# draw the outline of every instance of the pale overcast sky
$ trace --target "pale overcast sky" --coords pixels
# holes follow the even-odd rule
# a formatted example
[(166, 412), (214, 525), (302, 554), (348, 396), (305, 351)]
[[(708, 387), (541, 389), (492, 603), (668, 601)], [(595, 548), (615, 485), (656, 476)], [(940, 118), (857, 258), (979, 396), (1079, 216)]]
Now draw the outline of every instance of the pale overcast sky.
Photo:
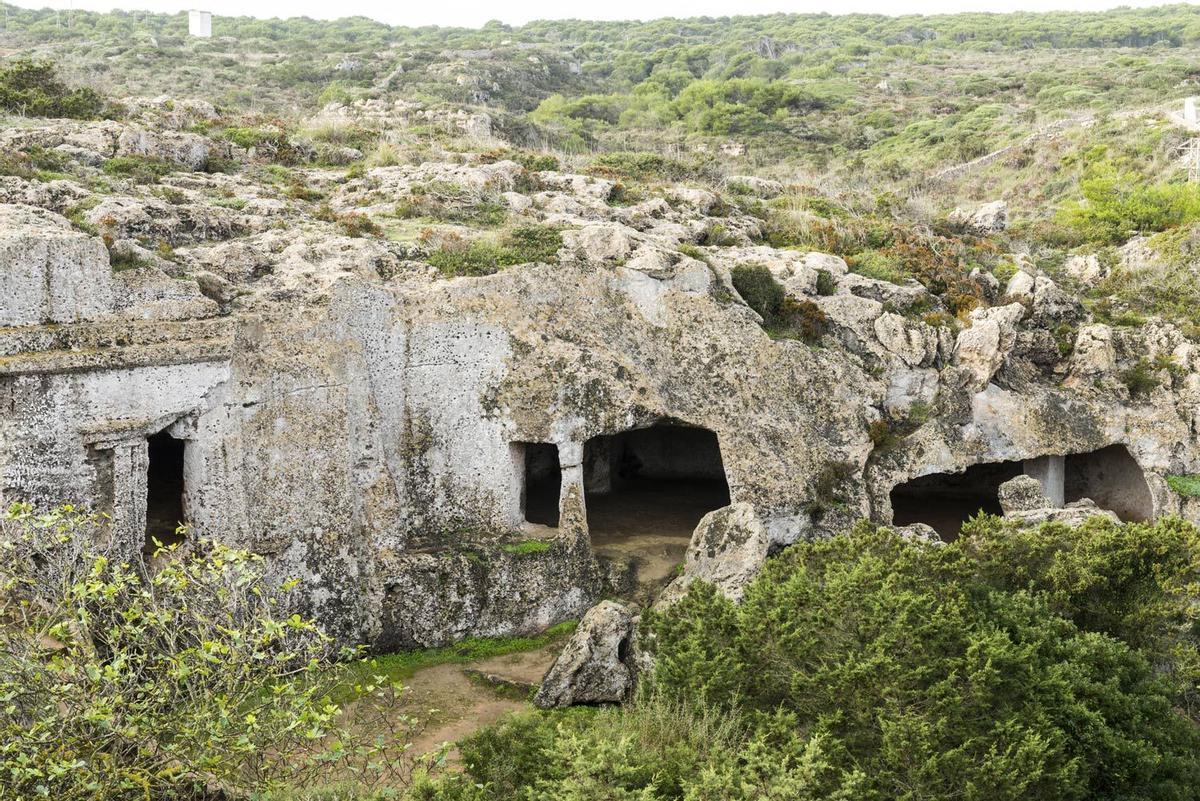
[(15, 0), (18, 6), (106, 10), (117, 8), (170, 12), (196, 8), (210, 10), (216, 15), (246, 15), (258, 17), (306, 16), (323, 19), (360, 15), (397, 25), (450, 25), (476, 27), (493, 18), (515, 25), (538, 19), (646, 19), (676, 17), (744, 15), (781, 12), (798, 13), (953, 13), (966, 11), (1061, 10), (1101, 10), (1118, 6), (1161, 6), (1160, 0), (1128, 0), (1119, 3), (1102, 0), (611, 0), (580, 2), (565, 0), (510, 0), (506, 2), (481, 2), (477, 0), (441, 0), (418, 2), (411, 0), (239, 0), (87, 0)]

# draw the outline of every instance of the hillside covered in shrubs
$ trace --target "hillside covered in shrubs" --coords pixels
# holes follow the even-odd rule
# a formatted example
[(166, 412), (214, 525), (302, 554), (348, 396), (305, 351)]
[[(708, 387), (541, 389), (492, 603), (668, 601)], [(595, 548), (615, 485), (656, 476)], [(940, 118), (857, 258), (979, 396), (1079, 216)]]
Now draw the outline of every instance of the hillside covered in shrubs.
[[(4, 6), (0, 61), (0, 270), (35, 276), (0, 306), (0, 473), (13, 488), (114, 479), (113, 442), (135, 429), (147, 464), (132, 463), (146, 519), (151, 436), (178, 444), (178, 480), (210, 528), (134, 532), (134, 550), (114, 551), (118, 509), (14, 505), (0, 517), (0, 799), (85, 801), (751, 801), (1181, 801), (1200, 797), (1200, 487), (1193, 447), (1200, 337), (1200, 191), (1186, 161), (1200, 131), (1181, 111), (1200, 90), (1200, 8), (1184, 5), (1085, 13), (932, 16), (790, 15), (410, 29), (358, 18), (327, 21), (216, 17), (211, 40), (188, 37), (186, 14), (57, 12)], [(653, 581), (589, 538), (583, 474), (593, 446), (662, 425), (717, 449), (706, 468), (721, 500), (668, 549), (655, 540)], [(974, 510), (955, 537), (898, 526), (890, 490), (947, 471), (1002, 471), (1065, 452), (1128, 459), (1142, 484), (1132, 522), (1081, 499), (1030, 526)], [(555, 656), (583, 612), (619, 596), (637, 633), (612, 649), (637, 681), (624, 700), (534, 711), (536, 686), (491, 672), (496, 655)], [(438, 705), (477, 693), (490, 717), (461, 723)], [(454, 674), (441, 697), (404, 689), (422, 670)], [(162, 369), (163, 377), (134, 386), (104, 372)], [(643, 469), (636, 457), (612, 456), (619, 479)], [(70, 436), (45, 425), (78, 410)], [(187, 398), (163, 412), (153, 401), (175, 391)]]

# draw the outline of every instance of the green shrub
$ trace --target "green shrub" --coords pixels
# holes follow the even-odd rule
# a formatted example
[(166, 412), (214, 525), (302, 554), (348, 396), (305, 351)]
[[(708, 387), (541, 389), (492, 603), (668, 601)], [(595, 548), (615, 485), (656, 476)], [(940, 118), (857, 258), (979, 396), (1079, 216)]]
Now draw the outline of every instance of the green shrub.
[(797, 338), (810, 344), (815, 344), (821, 340), (828, 328), (828, 319), (821, 307), (814, 302), (806, 299), (795, 300), (791, 298), (785, 298), (773, 324), (768, 327), (768, 331), (777, 338)]
[(109, 175), (129, 179), (141, 184), (152, 184), (174, 171), (174, 167), (170, 163), (158, 158), (149, 156), (122, 156), (106, 160), (101, 166), (102, 170)]
[(1179, 495), (1186, 497), (1200, 497), (1200, 475), (1192, 474), (1186, 474), (1184, 475), (1168, 475), (1166, 479), (1168, 486)]
[[(366, 792), (383, 780), (403, 779), (403, 750), (411, 724), (396, 715), (397, 687), (368, 680), (355, 689), (393, 724), (376, 742), (348, 726), (327, 698), (343, 686), (345, 671), (331, 661), (354, 653), (336, 649), (315, 623), (294, 613), (295, 583), (271, 581), (261, 557), (212, 543), (199, 543), (191, 557), (173, 549), (160, 553), (152, 570), (138, 552), (118, 552), (106, 520), (68, 508), (36, 517), (28, 507), (16, 506), (0, 517), (0, 709), (0, 798), (129, 801), (153, 798), (199, 801), (219, 786), (223, 796), (240, 798), (281, 785), (304, 786), (333, 773), (358, 782)], [(380, 724), (369, 709), (354, 725), (372, 728)]]
[(286, 129), (276, 126), (266, 127), (228, 127), (221, 132), (221, 136), (228, 141), (243, 148), (249, 149), (253, 148), (257, 157), (272, 162), (284, 165), (292, 165), (301, 164), (311, 160), (311, 153), (291, 140)]
[(745, 302), (766, 321), (773, 321), (778, 313), (786, 296), (785, 291), (765, 265), (758, 263), (748, 263), (734, 266), (730, 271), (732, 283)]
[(1122, 244), (1134, 232), (1159, 232), (1200, 220), (1200, 188), (1193, 184), (1150, 183), (1136, 173), (1119, 170), (1110, 163), (1103, 162), (1090, 165), (1080, 187), (1085, 201), (1081, 203), (1068, 203), (1059, 211), (1058, 220), (1073, 229), (1082, 241), (1116, 245)]
[(684, 600), (642, 616), (656, 664), (631, 706), (621, 709), (521, 716), (479, 733), (462, 746), (466, 776), (424, 786), (420, 799), (721, 799), (930, 799), (1189, 799), (1200, 773), (1200, 732), (1195, 717), (1200, 530), (1179, 520), (1121, 525), (1097, 516), (1077, 529), (1058, 524), (1026, 529), (985, 514), (965, 525), (960, 540), (947, 544), (912, 541), (865, 523), (843, 537), (795, 544), (767, 564), (737, 605), (706, 584), (694, 582)]
[(71, 88), (58, 79), (55, 66), (49, 62), (22, 58), (0, 66), (0, 110), (36, 117), (63, 117), (79, 119), (97, 119), (110, 109), (104, 98), (91, 88)]
[(837, 287), (837, 282), (832, 273), (827, 270), (821, 269), (817, 271), (816, 291), (819, 296), (830, 296), (836, 293)]
[(1129, 391), (1132, 397), (1137, 398), (1147, 395), (1159, 386), (1159, 381), (1149, 360), (1142, 358), (1121, 372), (1120, 379)]
[(350, 237), (379, 237), (383, 235), (383, 229), (366, 214), (350, 212), (338, 215), (336, 219), (336, 225), (341, 233)]
[(480, 276), (492, 274), (505, 267), (531, 262), (556, 263), (558, 250), (562, 248), (562, 236), (559, 230), (550, 226), (530, 225), (515, 228), (505, 234), (496, 242), (477, 240), (468, 242), (453, 238), (447, 240), (429, 255), (428, 262), (447, 276)]
[(816, 303), (806, 299), (797, 300), (787, 296), (785, 291), (766, 266), (756, 263), (748, 263), (734, 266), (730, 272), (734, 287), (750, 307), (763, 318), (763, 326), (773, 338), (797, 338), (812, 344), (818, 342), (826, 331), (828, 322), (826, 315)]

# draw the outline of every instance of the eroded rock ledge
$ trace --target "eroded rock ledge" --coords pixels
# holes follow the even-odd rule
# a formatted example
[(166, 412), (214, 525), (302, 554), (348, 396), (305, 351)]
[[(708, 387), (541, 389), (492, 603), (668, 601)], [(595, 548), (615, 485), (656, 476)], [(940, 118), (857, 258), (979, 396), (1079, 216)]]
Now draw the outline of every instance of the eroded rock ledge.
[[(176, 486), (193, 533), (253, 548), (303, 584), (310, 609), (343, 637), (389, 648), (443, 644), (465, 636), (529, 632), (581, 614), (626, 578), (588, 516), (627, 474), (711, 482), (717, 502), (694, 530), (680, 576), (655, 576), (676, 593), (697, 576), (715, 581), (734, 597), (768, 554), (801, 538), (831, 535), (864, 516), (880, 523), (953, 524), (905, 517), (930, 499), (996, 502), (1000, 483), (1061, 457), (1063, 504), (1085, 497), (1129, 520), (1166, 512), (1200, 516), (1167, 488), (1164, 475), (1200, 471), (1196, 442), (1197, 348), (1170, 324), (1155, 319), (1137, 329), (1101, 325), (1048, 278), (1025, 269), (961, 325), (919, 313), (939, 304), (917, 284), (895, 285), (855, 274), (837, 257), (754, 246), (755, 219), (722, 211), (709, 191), (686, 187), (627, 206), (610, 204), (613, 182), (573, 174), (539, 173), (533, 190), (516, 164), (379, 168), (332, 190), (336, 209), (390, 202), (428, 179), (501, 193), (514, 213), (564, 229), (556, 264), (523, 264), (486, 277), (445, 279), (404, 243), (354, 238), (298, 216), (279, 197), (254, 197), (232, 176), (172, 176), (180, 205), (133, 196), (92, 205), (94, 234), (52, 210), (87, 190), (6, 181), (0, 225), (0, 499), (87, 505), (109, 513), (130, 548), (140, 548), (164, 485)], [(810, 302), (824, 314), (827, 331), (818, 343), (771, 338), (731, 284), (732, 267), (764, 264), (792, 298)], [(178, 245), (169, 259), (139, 252), (137, 268), (113, 271), (109, 256), (148, 230)], [(670, 438), (625, 433), (668, 429), (713, 436), (716, 456), (694, 457), (695, 444), (672, 449)], [(245, 194), (236, 213), (187, 199), (215, 183)], [(154, 434), (183, 442), (177, 465), (155, 464)], [(109, 133), (64, 133), (63, 146), (111, 148)], [(730, 245), (696, 246), (718, 213)], [(1149, 379), (1132, 388), (1124, 376), (1134, 365), (1150, 365)]]

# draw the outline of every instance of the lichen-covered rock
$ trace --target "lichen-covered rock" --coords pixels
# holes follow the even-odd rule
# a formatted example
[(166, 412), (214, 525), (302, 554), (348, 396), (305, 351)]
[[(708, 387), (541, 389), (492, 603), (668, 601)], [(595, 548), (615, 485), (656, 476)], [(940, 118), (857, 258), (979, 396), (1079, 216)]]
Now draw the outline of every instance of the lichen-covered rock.
[(1108, 269), (1094, 253), (1084, 255), (1071, 255), (1065, 261), (1063, 267), (1064, 271), (1073, 278), (1086, 286), (1095, 286), (1108, 275)]
[(1025, 314), (1025, 309), (1019, 302), (1003, 306), (971, 311), (970, 326), (959, 333), (954, 354), (955, 363), (966, 369), (975, 389), (981, 389), (987, 385), (1000, 367), (1016, 342), (1016, 325)]
[(999, 486), (998, 493), (999, 502), (1004, 515), (1010, 515), (1014, 512), (1021, 512), (1052, 507), (1051, 503), (1044, 493), (1041, 484), (1036, 478), (1026, 475), (1022, 475), (1004, 482)]
[(632, 691), (636, 675), (631, 663), (632, 641), (634, 634), (633, 616), (627, 608), (611, 601), (602, 601), (587, 612), (561, 653), (546, 674), (534, 699), (535, 705), (542, 708), (562, 708), (577, 704), (620, 703), (627, 699)]
[(1061, 508), (1039, 508), (1024, 510), (1016, 510), (1005, 515), (1006, 519), (1024, 526), (1035, 527), (1050, 522), (1073, 526), (1081, 525), (1091, 518), (1099, 516), (1107, 519), (1114, 523), (1121, 523), (1117, 515), (1111, 511), (1099, 508), (1094, 501), (1085, 498), (1068, 504)]
[(636, 233), (617, 223), (599, 223), (588, 225), (576, 231), (568, 231), (563, 234), (563, 245), (571, 254), (586, 261), (597, 262), (623, 262), (633, 250)]
[(107, 252), (101, 240), (73, 228), (66, 219), (45, 210), (23, 205), (0, 205), (0, 325), (7, 326), (73, 322), (99, 318), (110, 310), (112, 301), (111, 273)]
[(996, 200), (983, 205), (972, 211), (968, 211), (961, 209), (955, 209), (950, 216), (950, 222), (960, 226), (970, 232), (980, 236), (985, 236), (1001, 232), (1006, 229), (1008, 220), (1008, 212), (1007, 203), (1002, 200)]
[(767, 557), (771, 543), (770, 536), (750, 505), (743, 503), (734, 504), (708, 513), (697, 526), (685, 557), (684, 571), (663, 593), (663, 601), (669, 603), (682, 597), (691, 582), (701, 580), (714, 585), (730, 598), (737, 600), (741, 598), (745, 588), (759, 571)]
[(156, 267), (148, 266), (135, 269), (124, 270), (114, 274), (114, 310), (128, 317), (146, 320), (200, 319), (216, 315), (221, 310), (217, 303), (204, 295), (195, 281), (172, 278)]

